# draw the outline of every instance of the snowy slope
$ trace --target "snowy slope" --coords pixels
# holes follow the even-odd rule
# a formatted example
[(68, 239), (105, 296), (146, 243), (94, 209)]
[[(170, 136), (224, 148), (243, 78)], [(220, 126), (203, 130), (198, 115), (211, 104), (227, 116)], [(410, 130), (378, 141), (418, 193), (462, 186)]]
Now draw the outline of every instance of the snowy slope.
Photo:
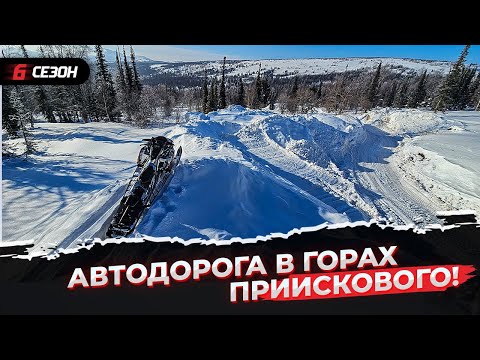
[(362, 119), (363, 123), (375, 125), (378, 128), (388, 133), (395, 135), (418, 135), (424, 133), (436, 131), (448, 125), (447, 124), (441, 115), (432, 111), (413, 109), (377, 109), (369, 111)]
[(395, 222), (422, 221), (435, 222), (436, 211), (443, 210), (473, 209), (480, 215), (480, 173), (479, 160), (480, 112), (452, 112), (445, 114), (422, 110), (390, 110), (382, 109), (369, 112), (362, 120), (373, 142), (380, 144), (389, 152), (387, 161), (373, 161), (362, 165), (374, 171), (357, 173), (360, 184), (383, 196), (373, 201), (377, 206), (385, 210), (386, 215)]
[[(182, 144), (184, 156), (170, 187), (163, 197), (154, 205), (138, 228), (139, 232), (155, 236), (210, 237), (252, 236), (290, 230), (295, 227), (314, 225), (327, 221), (337, 222), (370, 218), (370, 214), (349, 203), (352, 193), (341, 197), (342, 189), (349, 186), (347, 180), (342, 180), (340, 171), (332, 164), (324, 170), (319, 179), (315, 179), (312, 172), (303, 174), (306, 178), (287, 172), (295, 170), (292, 163), (298, 161), (304, 169), (316, 165), (300, 160), (294, 152), (286, 149), (289, 156), (282, 164), (275, 163), (278, 169), (273, 170), (273, 160), (259, 158), (247, 148), (252, 136), (236, 136), (241, 129), (257, 121), (275, 124), (278, 115), (267, 112), (250, 111), (234, 107), (230, 110), (212, 114), (208, 117), (193, 113), (186, 117), (190, 120), (183, 125), (152, 129), (136, 129), (127, 125), (98, 123), (80, 124), (57, 124), (39, 123), (34, 131), (39, 153), (27, 161), (21, 158), (7, 159), (3, 164), (3, 240), (33, 239), (36, 243), (35, 252), (59, 245), (66, 247), (74, 243), (76, 239), (99, 236), (124, 191), (124, 187), (132, 172), (141, 138), (162, 134), (172, 138), (177, 146)], [(338, 118), (338, 124), (345, 132), (330, 128), (343, 134), (333, 140), (334, 146), (345, 147), (345, 138), (353, 136), (347, 131), (348, 125)], [(291, 131), (286, 127), (282, 130), (287, 134)], [(274, 129), (274, 125), (264, 125), (269, 129)], [(329, 126), (319, 122), (316, 126)]]
[(442, 114), (443, 125), (434, 132), (415, 137), (411, 139), (406, 139), (395, 156), (392, 160), (403, 172), (409, 179), (423, 189), (430, 196), (443, 202), (449, 210), (462, 209), (473, 209), (480, 215), (480, 143), (478, 137), (480, 133), (480, 112), (459, 111)]
[[(186, 113), (184, 123), (141, 129), (116, 123), (60, 124), (38, 123), (34, 132), (39, 152), (27, 160), (20, 158), (4, 159), (2, 164), (3, 216), (3, 241), (32, 240), (36, 243), (32, 252), (40, 253), (55, 247), (70, 248), (83, 239), (103, 236), (110, 217), (120, 200), (133, 169), (142, 138), (161, 135), (172, 138), (176, 146), (183, 146), (183, 157), (169, 188), (150, 208), (132, 236), (178, 236), (185, 239), (194, 238), (229, 239), (233, 237), (253, 237), (327, 222), (334, 223), (384, 217), (396, 222), (425, 224), (439, 221), (435, 216), (436, 211), (471, 208), (480, 212), (477, 153), (480, 116), (478, 112), (441, 115), (415, 110), (390, 111), (376, 110), (366, 115), (345, 114), (340, 116), (319, 112), (303, 115), (288, 116), (265, 110), (251, 110), (234, 105), (227, 109), (205, 115), (200, 113)], [(21, 147), (20, 140), (8, 140), (9, 145)], [(459, 152), (453, 155), (449, 153), (449, 147)]]
[[(372, 70), (381, 62), (384, 67), (398, 73), (419, 73), (425, 69), (429, 72), (447, 74), (452, 64), (453, 63), (446, 61), (437, 61), (395, 58), (321, 58), (317, 59), (286, 59), (264, 60), (232, 60), (227, 62), (226, 67), (226, 75), (229, 76), (239, 75), (244, 76), (254, 76), (258, 71), (260, 63), (262, 72), (274, 70), (274, 76), (314, 75), (318, 75), (365, 69)], [(213, 61), (155, 64), (151, 65), (152, 69), (160, 73), (173, 73), (181, 75), (185, 75), (190, 74), (199, 76), (203, 76), (204, 70), (213, 70), (210, 76), (214, 76), (216, 72), (220, 72), (222, 67), (223, 61)]]

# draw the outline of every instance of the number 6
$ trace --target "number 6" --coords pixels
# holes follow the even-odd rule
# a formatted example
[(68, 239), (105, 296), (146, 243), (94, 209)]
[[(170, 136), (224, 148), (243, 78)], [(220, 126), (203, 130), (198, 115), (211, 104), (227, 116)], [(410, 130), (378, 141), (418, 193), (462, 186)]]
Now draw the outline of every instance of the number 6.
[(27, 64), (17, 64), (14, 69), (12, 80), (25, 80)]

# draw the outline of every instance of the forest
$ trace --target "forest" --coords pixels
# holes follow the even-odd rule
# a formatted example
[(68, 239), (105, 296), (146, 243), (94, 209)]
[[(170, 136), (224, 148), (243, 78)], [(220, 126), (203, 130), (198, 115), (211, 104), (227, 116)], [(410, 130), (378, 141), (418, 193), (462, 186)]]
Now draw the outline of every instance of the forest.
[[(457, 61), (453, 63), (448, 74), (429, 73), (425, 70), (419, 73), (402, 75), (385, 68), (380, 61), (375, 69), (350, 71), (317, 75), (277, 76), (271, 71), (261, 71), (261, 63), (255, 77), (244, 78), (237, 76), (225, 76), (225, 57), (222, 70), (217, 72), (205, 68), (203, 78), (193, 75), (180, 78), (165, 74), (154, 79), (140, 76), (133, 46), (117, 48), (115, 64), (107, 63), (102, 45), (40, 45), (37, 50), (42, 57), (64, 58), (73, 57), (82, 58), (89, 63), (91, 70), (90, 78), (82, 85), (58, 86), (4, 86), (2, 93), (2, 125), (8, 137), (23, 137), (27, 154), (35, 151), (32, 131), (38, 118), (50, 122), (124, 122), (141, 127), (167, 119), (180, 122), (185, 111), (200, 111), (207, 113), (235, 104), (254, 109), (266, 108), (288, 114), (307, 113), (315, 108), (322, 108), (329, 112), (340, 113), (347, 111), (364, 112), (376, 107), (399, 108), (423, 108), (438, 111), (471, 109), (480, 110), (480, 74), (475, 65), (466, 65), (466, 59), (470, 46), (465, 46)], [(24, 45), (2, 49), (2, 57), (12, 57), (16, 54), (26, 58), (30, 57)], [(95, 56), (88, 56), (93, 52)]]

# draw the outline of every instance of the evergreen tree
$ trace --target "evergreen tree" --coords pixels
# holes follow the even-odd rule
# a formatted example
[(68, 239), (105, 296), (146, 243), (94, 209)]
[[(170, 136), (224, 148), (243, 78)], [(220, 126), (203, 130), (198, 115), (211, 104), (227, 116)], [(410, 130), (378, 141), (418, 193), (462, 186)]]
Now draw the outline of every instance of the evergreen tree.
[[(34, 126), (34, 121), (33, 114), (36, 110), (35, 105), (33, 99), (34, 97), (32, 92), (33, 88), (34, 87), (28, 86), (23, 86), (20, 88), (16, 88), (19, 93), (21, 97), (22, 101), (28, 109), (29, 110), (30, 118), (30, 123), (32, 129)], [(24, 58), (29, 58), (28, 53), (24, 45), (20, 45), (20, 49)]]
[(163, 103), (163, 106), (164, 116), (168, 118), (169, 117), (172, 115), (173, 106), (171, 97), (169, 93), (167, 85), (165, 85), (165, 99)]
[(242, 106), (245, 107), (245, 93), (244, 86), (242, 78), (240, 78), (238, 89), (237, 98), (237, 103)]
[(57, 122), (50, 101), (49, 96), (48, 96), (46, 91), (43, 86), (39, 85), (40, 86), (36, 86), (35, 96), (41, 113), (44, 115), (48, 122), (55, 123)]
[(101, 45), (95, 45), (96, 57), (96, 76), (97, 94), (98, 108), (102, 111), (109, 121), (113, 121), (116, 114), (114, 113), (116, 105), (116, 96), (112, 78), (110, 73), (107, 67), (104, 54), (103, 49)]
[(269, 108), (270, 110), (274, 110), (275, 108), (275, 101), (277, 97), (277, 93), (275, 88), (272, 87), (270, 90), (270, 94), (268, 100)]
[(11, 102), (11, 91), (12, 87), (8, 86), (3, 86), (2, 97), (2, 126), (10, 137), (18, 137), (18, 132), (20, 128), (17, 118), (17, 111)]
[(223, 109), (226, 107), (226, 102), (225, 75), (226, 58), (225, 56), (223, 60), (222, 75), (220, 87), (219, 100), (218, 108)]
[(204, 77), (203, 88), (202, 87), (203, 91), (202, 97), (203, 95), (202, 110), (205, 115), (206, 114), (209, 112), (210, 112), (208, 92), (208, 85), (207, 74), (207, 70), (205, 69), (204, 73), (205, 73)]
[(217, 78), (216, 76), (214, 80), (213, 97), (213, 109), (214, 111), (218, 110), (219, 97), (218, 96), (218, 89)]
[(142, 88), (139, 78), (137, 70), (135, 58), (135, 54), (132, 46), (130, 44), (130, 52), (132, 68), (133, 76), (133, 87), (140, 93)]
[(216, 79), (212, 79), (210, 86), (208, 102), (208, 112), (217, 110), (216, 109), (216, 93), (215, 95), (216, 89)]
[(476, 105), (477, 96), (480, 96), (480, 73), (478, 73), (476, 79), (472, 83), (469, 90), (469, 105), (475, 107)]
[(464, 68), (461, 75), (455, 109), (465, 109), (469, 102), (470, 98), (470, 88), (472, 81), (475, 76), (476, 72), (476, 67), (472, 67), (468, 68)]
[(288, 96), (287, 103), (287, 109), (291, 112), (295, 113), (297, 111), (298, 103), (298, 78), (296, 75), (293, 79), (293, 83)]
[(407, 100), (407, 99), (409, 84), (408, 80), (405, 80), (400, 87), (399, 91), (397, 91), (393, 105), (397, 108), (404, 108), (406, 104)]
[(433, 105), (433, 109), (436, 111), (444, 111), (448, 109), (454, 109), (458, 104), (459, 97), (462, 80), (462, 75), (464, 71), (465, 67), (466, 55), (467, 57), (470, 45), (466, 45), (461, 54), (446, 77), (443, 83), (439, 88), (435, 97)]
[(385, 97), (384, 102), (384, 106), (388, 107), (392, 107), (394, 103), (395, 97), (397, 90), (397, 83), (398, 82), (394, 81), (391, 86)]
[(125, 49), (123, 46), (124, 64), (125, 77), (127, 88), (127, 93), (129, 93), (129, 94), (133, 91), (134, 83), (132, 72), (132, 70), (128, 62), (126, 56)]
[(366, 109), (364, 110), (368, 110), (376, 106), (377, 98), (378, 94), (380, 77), (381, 69), (381, 62), (380, 62), (374, 75), (367, 91), (367, 96)]
[(84, 122), (88, 122), (94, 120), (98, 120), (99, 117), (97, 109), (95, 105), (95, 96), (93, 82), (90, 77), (85, 83), (80, 86), (80, 90), (82, 93), (81, 97), (82, 101), (82, 105), (80, 111), (81, 117), (83, 118)]
[(256, 109), (260, 107), (262, 102), (262, 94), (261, 73), (261, 62), (259, 65), (259, 69), (257, 75), (254, 85), (254, 94), (252, 104), (252, 108)]
[(290, 92), (290, 96), (294, 97), (297, 96), (298, 90), (298, 78), (296, 75), (294, 78), (292, 87)]
[(126, 92), (126, 85), (125, 76), (121, 61), (117, 50), (116, 55), (116, 64), (117, 68), (115, 81), (116, 83), (117, 91), (121, 93), (123, 96)]
[(426, 94), (426, 89), (425, 85), (426, 85), (427, 70), (425, 70), (420, 77), (417, 83), (417, 85), (408, 102), (408, 107), (413, 108), (417, 108), (419, 104), (425, 100)]
[(271, 88), (268, 80), (266, 76), (264, 74), (262, 81), (262, 92), (261, 90), (262, 96), (261, 98), (262, 106), (266, 106), (270, 101), (271, 92)]
[(316, 97), (317, 99), (321, 99), (322, 95), (322, 91), (323, 83), (321, 80), (320, 82), (316, 92)]
[(29, 58), (28, 52), (27, 51), (24, 45), (20, 45), (20, 49), (24, 58)]
[[(40, 85), (36, 87), (35, 96), (38, 104), (40, 112), (44, 115), (48, 122), (54, 123), (57, 122), (54, 113), (52, 103), (47, 91), (43, 86)], [(46, 57), (44, 52), (43, 47), (40, 47), (40, 53), (42, 57)], [(29, 57), (25, 49), (25, 51), (24, 56)]]

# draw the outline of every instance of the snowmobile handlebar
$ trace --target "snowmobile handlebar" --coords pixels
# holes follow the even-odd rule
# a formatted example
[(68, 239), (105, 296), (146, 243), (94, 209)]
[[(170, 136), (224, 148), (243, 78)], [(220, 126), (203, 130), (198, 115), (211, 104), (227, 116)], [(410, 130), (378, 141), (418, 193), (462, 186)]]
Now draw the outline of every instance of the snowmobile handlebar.
[(169, 143), (173, 143), (174, 142), (170, 139), (163, 136), (157, 136), (155, 137), (148, 138), (146, 139), (142, 139), (142, 141), (147, 142), (158, 141), (158, 138), (163, 138), (161, 139)]

